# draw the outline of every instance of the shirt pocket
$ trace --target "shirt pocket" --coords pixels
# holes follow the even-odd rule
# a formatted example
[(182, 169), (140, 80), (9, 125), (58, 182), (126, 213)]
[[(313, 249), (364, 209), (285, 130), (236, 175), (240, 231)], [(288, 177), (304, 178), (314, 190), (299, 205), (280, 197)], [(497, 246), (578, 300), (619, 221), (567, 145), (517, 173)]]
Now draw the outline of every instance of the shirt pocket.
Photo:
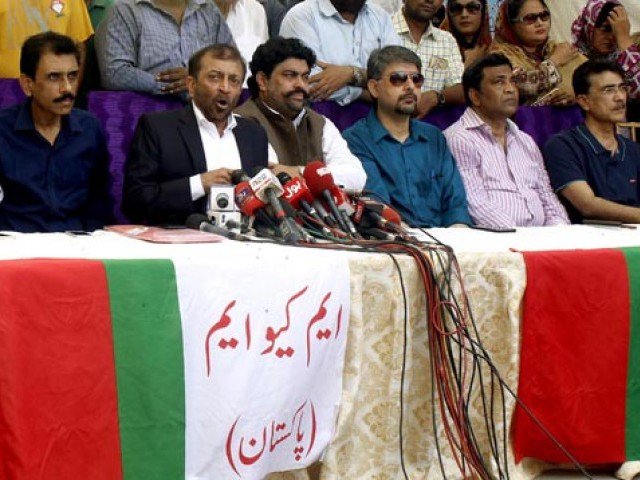
[(481, 174), (484, 187), (487, 191), (508, 192), (517, 192), (518, 190), (517, 185), (512, 176), (506, 164), (499, 164), (491, 160), (483, 159), (481, 166)]

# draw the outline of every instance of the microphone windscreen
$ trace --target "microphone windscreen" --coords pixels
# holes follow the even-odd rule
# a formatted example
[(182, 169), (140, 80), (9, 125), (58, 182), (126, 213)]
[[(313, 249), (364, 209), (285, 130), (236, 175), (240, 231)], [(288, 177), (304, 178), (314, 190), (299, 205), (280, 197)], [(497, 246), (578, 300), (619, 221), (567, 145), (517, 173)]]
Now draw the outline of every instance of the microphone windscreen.
[(193, 213), (188, 216), (185, 222), (186, 227), (197, 230), (200, 230), (200, 225), (203, 223), (209, 223), (209, 219), (206, 215), (199, 213)]
[(291, 180), (292, 178), (288, 173), (284, 172), (281, 172), (277, 174), (277, 177), (280, 182), (283, 186)]
[(324, 190), (331, 190), (336, 187), (334, 180), (329, 170), (326, 165), (319, 161), (315, 161), (308, 163), (304, 170), (303, 176), (308, 187), (315, 196), (320, 196)]
[(244, 181), (248, 181), (249, 179), (248, 175), (243, 170), (239, 169), (232, 171), (231, 176), (231, 181), (233, 185), (236, 185)]
[(234, 199), (237, 206), (244, 215), (249, 216), (254, 216), (256, 211), (265, 206), (265, 204), (256, 197), (248, 182), (244, 181), (235, 186), (234, 193)]
[(399, 225), (401, 224), (401, 217), (397, 211), (396, 211), (392, 208), (386, 205), (385, 205), (382, 210), (381, 214), (383, 218), (392, 223)]

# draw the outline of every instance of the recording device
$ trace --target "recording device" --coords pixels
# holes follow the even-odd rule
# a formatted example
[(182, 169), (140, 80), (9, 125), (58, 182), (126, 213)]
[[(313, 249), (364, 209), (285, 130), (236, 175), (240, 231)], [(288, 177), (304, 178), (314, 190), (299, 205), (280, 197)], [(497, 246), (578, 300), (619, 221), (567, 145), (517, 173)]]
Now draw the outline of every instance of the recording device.
[(198, 213), (192, 213), (186, 220), (185, 227), (222, 236), (226, 238), (237, 240), (248, 240), (248, 238), (244, 236), (231, 231), (226, 228), (212, 224), (206, 215)]
[(329, 170), (321, 161), (314, 161), (307, 164), (303, 174), (305, 181), (313, 195), (323, 200), (329, 208), (339, 227), (342, 231), (358, 234), (354, 226), (347, 221), (337, 205), (332, 194), (332, 190), (338, 189)]
[(207, 214), (213, 224), (220, 226), (228, 226), (232, 228), (236, 228), (240, 225), (242, 220), (240, 211), (237, 208), (234, 199), (234, 189), (233, 185), (217, 184), (211, 187), (209, 195)]
[(322, 230), (326, 234), (331, 234), (330, 230), (323, 225), (323, 220), (317, 211), (313, 206), (313, 202), (314, 198), (303, 179), (297, 177), (293, 178), (285, 172), (281, 172), (276, 176), (283, 186), (284, 191), (283, 196), (294, 208), (301, 208), (307, 215), (315, 220), (313, 228)]

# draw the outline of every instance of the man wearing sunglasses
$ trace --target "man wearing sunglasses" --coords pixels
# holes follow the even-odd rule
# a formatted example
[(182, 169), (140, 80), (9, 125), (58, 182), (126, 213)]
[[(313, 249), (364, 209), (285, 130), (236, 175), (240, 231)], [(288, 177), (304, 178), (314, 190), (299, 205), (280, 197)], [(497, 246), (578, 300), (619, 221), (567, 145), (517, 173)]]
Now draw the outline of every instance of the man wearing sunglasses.
[(423, 117), (433, 109), (440, 106), (464, 103), (463, 89), (460, 83), (464, 67), (462, 58), (456, 40), (452, 34), (434, 26), (432, 20), (442, 5), (444, 0), (403, 0), (403, 7), (393, 15), (394, 28), (402, 41), (403, 46), (413, 51), (420, 59), (422, 63), (422, 73), (425, 77), (417, 109), (417, 117)]
[(625, 81), (624, 70), (614, 62), (599, 60), (590, 60), (576, 69), (572, 80), (577, 102), (585, 114), (585, 123), (556, 135), (546, 143), (543, 151), (552, 186), (564, 201), (572, 221), (579, 222), (585, 219), (612, 220), (621, 222), (640, 223), (640, 195), (638, 189), (638, 173), (640, 169), (640, 145), (616, 133), (616, 124), (625, 120), (629, 87)]
[(381, 200), (391, 205), (399, 212), (406, 223), (416, 227), (445, 227), (471, 223), (467, 208), (466, 196), (461, 179), (442, 133), (435, 127), (412, 118), (417, 108), (420, 89), (424, 81), (420, 58), (406, 47), (388, 46), (373, 52), (367, 64), (368, 86), (375, 103), (368, 116), (358, 122), (344, 133), (350, 149), (361, 161), (367, 174), (365, 189), (370, 191)]
[(504, 55), (493, 53), (477, 61), (466, 70), (463, 76), (463, 85), (469, 106), (460, 119), (444, 132), (462, 177), (469, 202), (469, 211), (474, 222), (478, 225), (498, 229), (531, 226), (560, 225), (569, 223), (567, 214), (551, 188), (540, 151), (534, 140), (509, 119), (518, 109), (518, 89), (514, 81), (512, 64)]

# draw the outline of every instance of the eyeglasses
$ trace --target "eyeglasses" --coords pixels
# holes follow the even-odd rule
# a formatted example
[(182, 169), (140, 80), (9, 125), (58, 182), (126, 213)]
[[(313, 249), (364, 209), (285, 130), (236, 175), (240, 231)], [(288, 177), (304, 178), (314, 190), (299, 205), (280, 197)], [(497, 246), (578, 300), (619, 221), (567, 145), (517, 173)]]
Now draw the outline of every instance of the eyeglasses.
[(424, 82), (424, 76), (420, 73), (413, 73), (401, 72), (397, 71), (393, 72), (389, 75), (389, 82), (394, 86), (400, 86), (406, 84), (407, 80), (410, 78), (413, 84), (417, 87), (421, 87)]
[(626, 95), (630, 92), (630, 85), (623, 83), (618, 85), (609, 85), (602, 88), (598, 91), (603, 95), (612, 97), (618, 92), (622, 93)]
[(450, 14), (456, 16), (462, 14), (463, 10), (466, 10), (470, 15), (474, 15), (479, 13), (482, 9), (482, 4), (474, 2), (470, 2), (472, 3), (464, 4), (456, 3), (452, 3), (449, 9)]
[(550, 20), (550, 11), (544, 11), (539, 13), (531, 13), (515, 19), (514, 18), (513, 23), (522, 23), (526, 25), (533, 25), (539, 20), (543, 22), (546, 22)]

